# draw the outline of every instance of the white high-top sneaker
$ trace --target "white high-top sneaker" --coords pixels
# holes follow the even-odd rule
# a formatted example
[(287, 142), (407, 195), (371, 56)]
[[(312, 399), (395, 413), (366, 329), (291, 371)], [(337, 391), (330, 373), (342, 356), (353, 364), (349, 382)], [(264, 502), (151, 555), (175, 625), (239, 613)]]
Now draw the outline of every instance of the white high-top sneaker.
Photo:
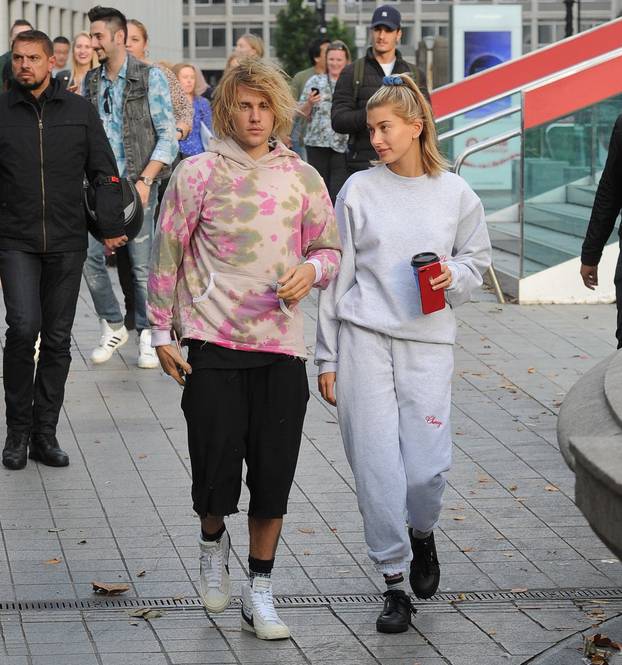
[(272, 584), (270, 578), (256, 576), (252, 583), (245, 583), (242, 588), (242, 595), (241, 628), (250, 632), (254, 632), (259, 639), (270, 640), (290, 638), (290, 630), (279, 617), (274, 607), (274, 602), (272, 592)]
[(156, 351), (151, 345), (151, 332), (148, 328), (141, 331), (139, 339), (139, 346), (138, 367), (145, 369), (152, 369), (160, 366), (159, 360)]
[(229, 533), (225, 530), (219, 541), (205, 541), (199, 538), (200, 550), (200, 595), (207, 610), (212, 613), (221, 613), (229, 606), (231, 599), (231, 586), (228, 568), (228, 562), (230, 547)]
[(117, 330), (113, 330), (105, 319), (102, 319), (100, 323), (101, 325), (101, 336), (98, 347), (93, 350), (91, 356), (91, 361), (96, 364), (104, 363), (111, 358), (114, 351), (126, 343), (128, 339), (128, 332), (124, 325)]

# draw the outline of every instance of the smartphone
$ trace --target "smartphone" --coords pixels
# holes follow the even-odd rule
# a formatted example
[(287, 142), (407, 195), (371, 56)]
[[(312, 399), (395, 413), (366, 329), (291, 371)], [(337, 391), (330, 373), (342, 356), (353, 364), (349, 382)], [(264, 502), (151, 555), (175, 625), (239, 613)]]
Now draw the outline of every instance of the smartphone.
[(317, 95), (319, 94), (319, 89), (316, 87), (312, 87), (311, 90), (311, 92)]
[(434, 262), (418, 268), (418, 277), (419, 289), (421, 297), (421, 306), (423, 314), (429, 314), (444, 309), (445, 304), (444, 290), (440, 289), (436, 291), (432, 290), (430, 280), (441, 275), (441, 266), (440, 262)]

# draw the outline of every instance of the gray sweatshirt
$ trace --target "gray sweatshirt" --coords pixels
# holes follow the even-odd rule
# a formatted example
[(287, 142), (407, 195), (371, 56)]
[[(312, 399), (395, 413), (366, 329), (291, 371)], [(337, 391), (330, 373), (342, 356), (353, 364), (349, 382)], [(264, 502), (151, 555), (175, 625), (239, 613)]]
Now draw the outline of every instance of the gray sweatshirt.
[[(339, 324), (344, 321), (398, 338), (433, 343), (451, 344), (455, 343), (456, 323), (452, 308), (469, 300), (473, 290), (482, 284), (482, 276), (491, 264), (491, 248), (482, 203), (461, 177), (447, 171), (436, 177), (422, 176), (413, 178), (398, 176), (385, 166), (381, 165), (351, 176), (338, 196), (336, 205), (337, 219), (343, 250), (339, 275), (320, 296), (315, 362), (321, 373), (337, 370)], [(435, 252), (452, 272), (452, 286), (444, 292), (449, 306), (429, 315), (422, 315), (419, 291), (410, 263), (412, 256), (421, 252)]]

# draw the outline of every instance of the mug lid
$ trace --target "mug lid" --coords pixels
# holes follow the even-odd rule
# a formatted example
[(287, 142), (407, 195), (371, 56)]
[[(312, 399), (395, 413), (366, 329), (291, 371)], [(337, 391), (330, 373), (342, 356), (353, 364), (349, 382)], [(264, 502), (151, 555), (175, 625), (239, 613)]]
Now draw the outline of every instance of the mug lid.
[(439, 261), (439, 257), (433, 252), (423, 252), (417, 254), (413, 256), (411, 262), (411, 266), (417, 266), (419, 267), (434, 263)]

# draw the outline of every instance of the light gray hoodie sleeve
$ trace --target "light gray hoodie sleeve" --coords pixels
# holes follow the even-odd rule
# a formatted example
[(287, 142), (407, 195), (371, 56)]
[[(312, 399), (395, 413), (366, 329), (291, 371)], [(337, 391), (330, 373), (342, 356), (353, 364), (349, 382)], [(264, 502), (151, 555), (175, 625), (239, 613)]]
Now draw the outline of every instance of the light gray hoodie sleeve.
[(455, 307), (469, 301), (473, 291), (482, 285), (483, 275), (488, 269), (491, 264), (491, 246), (483, 206), (478, 197), (470, 191), (471, 196), (466, 196), (462, 206), (467, 208), (467, 212), (461, 216), (458, 225), (451, 259), (446, 262), (452, 273), (452, 286), (446, 290), (446, 299), (451, 306)]
[(320, 295), (317, 328), (315, 363), (319, 368), (319, 373), (335, 372), (337, 367), (338, 351), (338, 339), (340, 323), (336, 313), (337, 304), (353, 285), (355, 280), (354, 248), (352, 234), (352, 212), (341, 196), (338, 195), (335, 208), (338, 229), (342, 246), (342, 256), (338, 275)]

